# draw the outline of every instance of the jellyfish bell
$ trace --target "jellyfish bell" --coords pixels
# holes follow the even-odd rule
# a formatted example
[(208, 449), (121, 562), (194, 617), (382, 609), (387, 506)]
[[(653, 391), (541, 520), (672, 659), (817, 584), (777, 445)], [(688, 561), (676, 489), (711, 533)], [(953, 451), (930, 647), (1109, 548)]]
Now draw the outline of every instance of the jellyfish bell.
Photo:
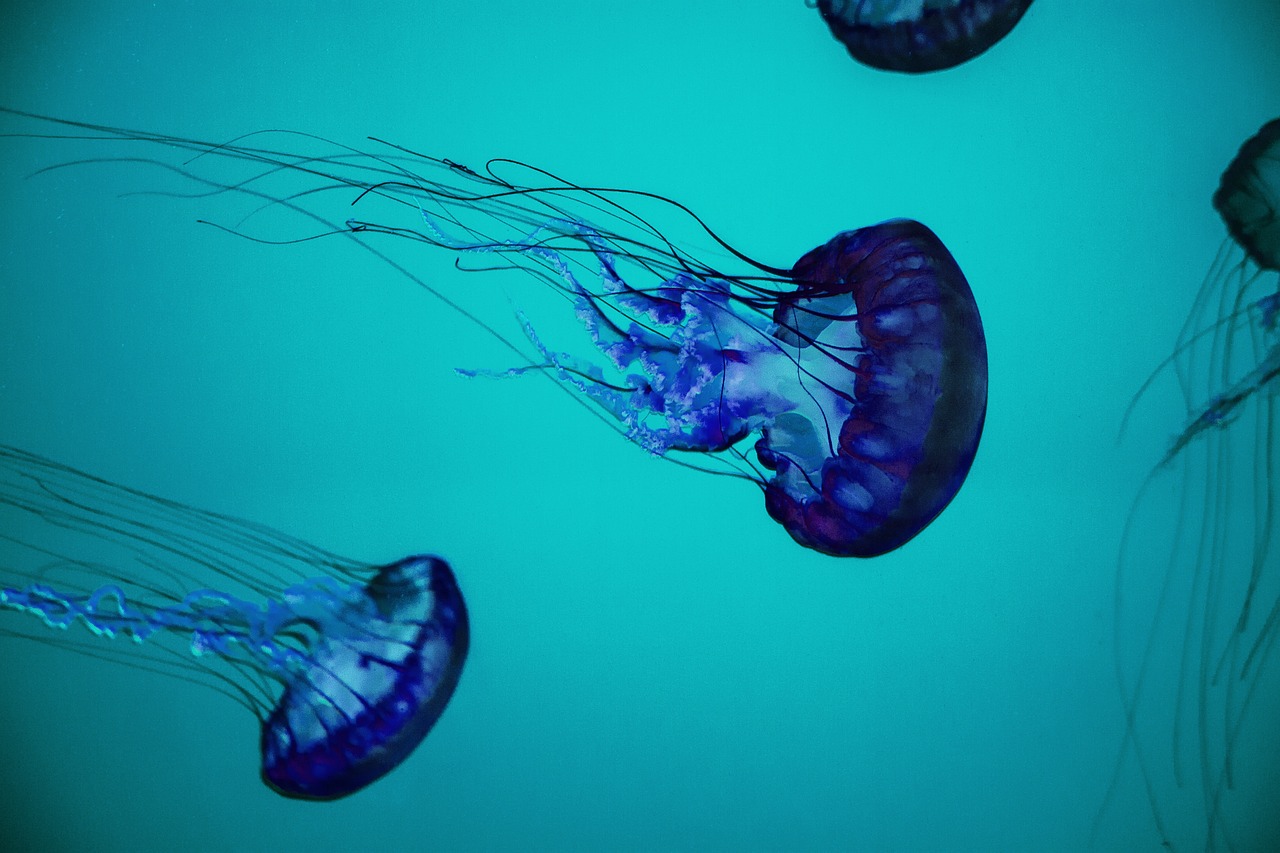
[(1275, 435), (1280, 405), (1280, 335), (1276, 325), (1280, 294), (1280, 122), (1275, 119), (1245, 143), (1223, 173), (1213, 203), (1229, 234), (1196, 297), (1172, 352), (1139, 390), (1125, 418), (1159, 378), (1176, 379), (1186, 414), (1133, 503), (1125, 529), (1115, 583), (1114, 656), (1125, 719), (1122, 747), (1094, 832), (1108, 813), (1130, 820), (1133, 810), (1120, 806), (1126, 767), (1136, 767), (1138, 786), (1160, 842), (1175, 849), (1262, 849), (1274, 843), (1274, 827), (1257, 807), (1280, 796), (1273, 768), (1278, 757), (1273, 721), (1280, 712), (1280, 685), (1272, 658), (1280, 623), (1280, 554), (1273, 543), (1278, 511)]
[(842, 42), (855, 60), (873, 68), (910, 73), (921, 73), (951, 68), (982, 54), (1006, 36), (1018, 22), (1031, 4), (1031, 0), (816, 0), (816, 5), (835, 38)]
[[(226, 230), (251, 240), (293, 244), (323, 236), (354, 240), (508, 348), (520, 362), (508, 369), (459, 371), (471, 377), (548, 374), (637, 446), (679, 464), (747, 480), (763, 490), (767, 512), (802, 546), (837, 556), (873, 557), (901, 546), (923, 530), (954, 497), (970, 469), (982, 431), (987, 397), (987, 356), (981, 321), (971, 290), (952, 255), (934, 233), (918, 222), (898, 220), (839, 234), (785, 269), (762, 263), (730, 245), (688, 208), (668, 198), (644, 191), (584, 186), (520, 162), (497, 159), (478, 169), (374, 139), (375, 153), (296, 133), (270, 132), (219, 144), (26, 115), (84, 131), (81, 142), (143, 141), (178, 152), (177, 163), (155, 158), (149, 162), (195, 186), (187, 195), (203, 201), (218, 193), (248, 200), (253, 207)], [(570, 303), (598, 356), (562, 353), (521, 313), (522, 345), (459, 302), (465, 293), (415, 276), (402, 251), (416, 244), (449, 250), (467, 272), (516, 269), (537, 278)], [(712, 241), (716, 260), (697, 257), (683, 247), (698, 236)], [(693, 235), (668, 236), (680, 224)], [(743, 445), (754, 434), (754, 459)]]
[[(6, 519), (0, 575), (0, 612), (29, 614), (59, 634), (32, 634), (6, 624), (4, 634), (47, 642), (215, 686), (243, 702), (260, 718), (261, 779), (276, 792), (295, 799), (332, 800), (357, 792), (403, 763), (433, 727), (453, 694), (466, 656), (470, 634), (465, 604), (449, 565), (438, 557), (417, 554), (383, 566), (364, 566), (259, 525), (204, 511), (119, 486), (16, 448), (0, 446), (0, 518)], [(134, 647), (125, 649), (75, 636), (83, 627), (105, 639), (131, 637)]]
[[(332, 622), (318, 622), (322, 639), (296, 673), (285, 681), (284, 693), (261, 726), (262, 779), (276, 792), (293, 798), (331, 800), (358, 791), (400, 765), (418, 746), (440, 717), (457, 684), (469, 644), (469, 626), (464, 603), (448, 563), (435, 556), (412, 556), (379, 568), (360, 589), (347, 588), (341, 607), (333, 607), (334, 598), (325, 597), (323, 616), (363, 626), (357, 632), (332, 630)], [(290, 619), (309, 618), (290, 607)]]
[(818, 466), (798, 448), (816, 446), (812, 439), (824, 421), (781, 415), (764, 429), (755, 449), (763, 464), (777, 474), (765, 486), (766, 508), (802, 544), (836, 555), (873, 556), (898, 548), (928, 525), (957, 493), (972, 465), (984, 424), (987, 395), (987, 358), (983, 330), (971, 289), (953, 257), (933, 232), (917, 221), (897, 220), (840, 234), (801, 257), (790, 273), (800, 286), (775, 308), (776, 335), (799, 350), (821, 349), (827, 363), (849, 368), (855, 375), (851, 400), (831, 450)]
[(1221, 177), (1220, 185), (1213, 197), (1213, 205), (1227, 227), (1231, 240), (1242, 249), (1259, 270), (1280, 271), (1280, 118), (1269, 121), (1245, 143)]

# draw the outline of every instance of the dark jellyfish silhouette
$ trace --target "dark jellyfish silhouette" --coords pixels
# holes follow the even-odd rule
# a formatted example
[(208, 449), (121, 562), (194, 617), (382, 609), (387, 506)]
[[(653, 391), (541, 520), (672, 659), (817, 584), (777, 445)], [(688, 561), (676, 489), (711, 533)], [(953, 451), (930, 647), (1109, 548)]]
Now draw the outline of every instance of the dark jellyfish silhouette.
[(1007, 35), (1018, 22), (1031, 4), (1031, 0), (816, 0), (816, 5), (836, 39), (843, 43), (852, 57), (859, 62), (878, 69), (915, 73), (943, 70), (963, 63), (983, 53)]
[(1230, 234), (1202, 285), (1172, 353), (1137, 394), (1141, 398), (1162, 375), (1176, 376), (1188, 417), (1137, 497), (1126, 530), (1116, 585), (1116, 665), (1126, 716), (1125, 744), (1103, 810), (1120, 814), (1122, 771), (1132, 757), (1160, 840), (1172, 848), (1259, 849), (1275, 841), (1258, 817), (1258, 802), (1273, 802), (1280, 792), (1273, 770), (1280, 751), (1272, 733), (1280, 705), (1280, 682), (1269, 664), (1280, 620), (1280, 552), (1275, 549), (1277, 417), (1280, 400), (1280, 331), (1276, 324), (1280, 293), (1280, 122), (1276, 119), (1246, 143), (1224, 173), (1212, 201)]
[[(230, 231), (252, 239), (288, 243), (339, 233), (361, 244), (518, 353), (524, 363), (505, 372), (462, 371), (473, 376), (545, 372), (579, 394), (636, 445), (669, 459), (682, 452), (702, 454), (711, 463), (680, 462), (750, 479), (763, 490), (767, 510), (801, 545), (836, 556), (876, 556), (901, 546), (928, 525), (957, 493), (969, 470), (981, 435), (987, 398), (986, 346), (979, 314), (966, 279), (942, 242), (920, 222), (898, 220), (838, 234), (785, 270), (763, 264), (726, 244), (686, 207), (651, 193), (577, 185), (513, 160), (493, 160), (481, 171), (385, 143), (377, 155), (300, 134), (274, 132), (220, 145), (84, 124), (64, 123), (105, 141), (146, 141), (175, 149), (187, 162), (150, 161), (195, 183), (204, 193), (233, 193), (258, 205)], [(554, 350), (521, 318), (534, 352), (529, 354), (369, 241), (384, 237), (447, 248), (475, 269), (518, 268), (535, 275), (568, 299), (604, 358), (601, 364)], [(662, 216), (692, 222), (730, 256), (724, 265), (695, 259), (654, 224)], [(276, 212), (290, 218), (285, 237), (258, 223)], [(754, 432), (757, 465), (737, 445)], [(289, 143), (288, 151), (260, 147), (267, 137)], [(298, 221), (320, 224), (320, 233), (298, 233)], [(342, 208), (360, 215), (335, 222)]]
[(1280, 271), (1280, 119), (1274, 119), (1263, 126), (1258, 133), (1247, 141), (1222, 176), (1220, 185), (1213, 198), (1213, 205), (1222, 218), (1233, 241), (1244, 250), (1250, 260), (1259, 270)]
[[(434, 556), (411, 556), (380, 567), (357, 563), (257, 524), (209, 512), (117, 485), (22, 450), (0, 445), (0, 614), (0, 634), (45, 642), (213, 686), (245, 705), (261, 720), (261, 779), (276, 792), (291, 798), (331, 800), (355, 793), (400, 765), (432, 729), (454, 691), (466, 657), (470, 635), (466, 607), (448, 563)], [(28, 613), (62, 634), (32, 633), (19, 613)], [(80, 626), (105, 639), (130, 637), (129, 648), (80, 635)]]

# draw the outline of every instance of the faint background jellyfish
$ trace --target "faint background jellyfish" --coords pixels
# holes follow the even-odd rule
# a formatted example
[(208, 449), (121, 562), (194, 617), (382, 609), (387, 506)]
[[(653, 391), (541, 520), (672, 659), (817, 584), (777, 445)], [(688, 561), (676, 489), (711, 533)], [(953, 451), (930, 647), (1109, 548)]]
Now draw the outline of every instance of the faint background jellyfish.
[[(357, 241), (508, 346), (521, 362), (508, 371), (463, 371), (469, 375), (512, 376), (536, 370), (554, 377), (636, 445), (681, 464), (749, 480), (761, 487), (767, 511), (802, 545), (835, 556), (872, 557), (898, 548), (925, 528), (954, 497), (971, 467), (983, 427), (987, 397), (987, 354), (981, 321), (970, 287), (952, 255), (933, 232), (917, 221), (897, 220), (838, 234), (785, 269), (769, 266), (728, 245), (684, 205), (651, 193), (578, 185), (509, 159), (490, 161), (482, 171), (378, 141), (378, 155), (301, 134), (270, 132), (219, 145), (65, 121), (101, 141), (146, 141), (177, 150), (179, 161), (145, 160), (198, 185), (171, 194), (236, 194), (255, 204), (229, 231), (258, 241), (292, 243), (340, 233)], [(522, 348), (369, 241), (383, 237), (446, 248), (476, 269), (516, 268), (539, 277), (570, 303), (602, 358), (586, 359), (554, 349), (522, 314), (521, 326), (530, 346)], [(717, 243), (724, 262), (697, 260), (654, 223), (677, 218)], [(320, 225), (320, 232), (298, 234), (299, 218)], [(738, 446), (754, 433), (755, 460)], [(286, 214), (286, 237), (273, 229), (279, 213)]]
[(911, 73), (919, 73), (942, 70), (959, 65), (983, 53), (1006, 36), (1018, 22), (1031, 4), (1031, 0), (809, 0), (820, 12), (835, 38), (843, 43), (854, 60), (874, 68)]
[(438, 720), (454, 690), (468, 650), (469, 628), (465, 604), (448, 563), (434, 556), (411, 556), (383, 566), (359, 564), (258, 524), (193, 508), (115, 484), (15, 448), (0, 448), (0, 633), (51, 644), (214, 687), (249, 708), (261, 722), (261, 772), (263, 781), (281, 796), (330, 801), (354, 793), (390, 772), (409, 756)]
[[(1137, 498), (1126, 529), (1117, 578), (1115, 621), (1116, 664), (1127, 720), (1126, 738), (1102, 813), (1114, 808), (1124, 762), (1134, 758), (1159, 836), (1166, 845), (1184, 849), (1260, 849), (1280, 836), (1275, 812), (1280, 746), (1274, 733), (1280, 709), (1277, 680), (1270, 664), (1280, 618), (1280, 555), (1275, 547), (1276, 504), (1277, 407), (1280, 396), (1280, 333), (1276, 322), (1280, 299), (1280, 120), (1273, 120), (1247, 141), (1222, 175), (1213, 203), (1229, 234), (1208, 273), (1171, 354), (1141, 389), (1133, 404), (1164, 374), (1176, 377), (1188, 417)], [(1176, 478), (1175, 536), (1167, 537), (1169, 506), (1160, 503), (1169, 478)], [(1159, 530), (1165, 541), (1143, 539), (1152, 530)]]

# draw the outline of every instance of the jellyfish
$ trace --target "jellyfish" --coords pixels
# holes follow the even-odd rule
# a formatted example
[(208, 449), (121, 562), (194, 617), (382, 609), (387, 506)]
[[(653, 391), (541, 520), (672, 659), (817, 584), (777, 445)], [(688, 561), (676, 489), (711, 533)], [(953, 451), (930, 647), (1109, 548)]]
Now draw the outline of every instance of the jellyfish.
[[(433, 728), (455, 689), (468, 650), (469, 628), (466, 606), (448, 562), (436, 556), (415, 555), (377, 566), (358, 563), (258, 524), (194, 508), (107, 481), (21, 449), (0, 445), (0, 614), (0, 634), (59, 645), (92, 656), (158, 671), (219, 689), (251, 710), (260, 720), (261, 779), (272, 790), (291, 799), (332, 800), (356, 793), (400, 765)], [(25, 630), (13, 623), (34, 616)]]
[(1272, 733), (1280, 705), (1274, 668), (1269, 666), (1280, 618), (1280, 555), (1275, 547), (1276, 502), (1277, 408), (1280, 392), (1280, 331), (1275, 324), (1280, 303), (1280, 120), (1273, 120), (1247, 141), (1224, 172), (1212, 202), (1229, 233), (1202, 285), (1172, 353), (1138, 392), (1125, 419), (1161, 375), (1177, 379), (1187, 415), (1136, 499), (1126, 530), (1116, 582), (1115, 628), (1116, 668), (1126, 719), (1125, 738), (1103, 809), (1115, 808), (1125, 760), (1136, 765), (1156, 832), (1165, 845), (1176, 848), (1232, 849), (1268, 846), (1280, 831), (1273, 819), (1260, 814), (1257, 803), (1272, 802), (1279, 793), (1273, 771), (1280, 749)]
[(951, 68), (982, 54), (1006, 36), (1018, 22), (1031, 4), (1031, 0), (816, 0), (816, 5), (835, 38), (841, 42), (855, 60), (873, 68), (911, 73), (921, 73)]
[[(364, 151), (302, 134), (273, 131), (219, 144), (64, 121), (97, 142), (140, 141), (175, 150), (182, 161), (146, 160), (194, 186), (182, 192), (197, 197), (226, 194), (250, 200), (249, 210), (224, 230), (261, 242), (294, 243), (332, 235), (352, 239), (504, 344), (516, 358), (502, 370), (463, 369), (466, 377), (550, 376), (634, 444), (659, 457), (755, 483), (763, 493), (766, 511), (802, 546), (833, 556), (873, 557), (894, 550), (921, 532), (951, 502), (970, 470), (981, 435), (987, 401), (987, 358), (983, 327), (971, 289), (953, 256), (933, 231), (915, 220), (894, 220), (837, 234), (785, 268), (767, 265), (734, 248), (688, 208), (656, 193), (579, 185), (518, 161), (493, 159), (481, 170), (373, 139), (379, 150)], [(452, 251), (464, 271), (518, 269), (537, 277), (570, 304), (597, 354), (591, 358), (563, 352), (520, 313), (521, 346), (388, 253), (391, 243), (428, 245)], [(720, 260), (698, 260), (657, 223), (681, 220), (716, 245)], [(283, 235), (272, 226), (281, 212), (289, 223)], [(753, 436), (754, 459), (743, 446)]]

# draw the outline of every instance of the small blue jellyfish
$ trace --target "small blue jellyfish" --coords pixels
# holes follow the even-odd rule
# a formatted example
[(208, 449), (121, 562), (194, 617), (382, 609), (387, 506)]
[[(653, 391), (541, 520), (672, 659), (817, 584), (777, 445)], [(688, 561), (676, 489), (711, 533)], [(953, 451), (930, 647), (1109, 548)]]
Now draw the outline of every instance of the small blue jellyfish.
[[(273, 791), (290, 798), (332, 800), (357, 792), (401, 764), (434, 726), (452, 695), (467, 654), (469, 633), (466, 607), (449, 565), (437, 556), (411, 556), (381, 567), (358, 564), (257, 524), (207, 512), (120, 486), (24, 451), (0, 445), (0, 610), (33, 614), (47, 627), (67, 632), (58, 643), (96, 657), (109, 657), (211, 684), (246, 705), (261, 720), (261, 778)], [(137, 648), (112, 654), (99, 642), (72, 636), (77, 624), (104, 638), (129, 637)], [(6, 628), (0, 634), (48, 641), (47, 637)], [(275, 700), (272, 682), (284, 687)], [(216, 576), (219, 589), (203, 586)]]
[[(987, 403), (987, 353), (979, 312), (966, 278), (941, 240), (920, 222), (896, 220), (838, 234), (785, 269), (769, 266), (732, 247), (680, 203), (646, 192), (582, 186), (513, 160), (491, 160), (482, 171), (378, 141), (385, 149), (377, 155), (300, 134), (267, 133), (220, 145), (64, 121), (98, 141), (139, 140), (202, 155), (181, 164), (150, 161), (197, 184), (198, 193), (234, 193), (256, 205), (231, 231), (254, 240), (291, 243), (338, 234), (355, 240), (519, 354), (520, 363), (507, 371), (462, 371), (470, 376), (546, 373), (591, 403), (632, 442), (655, 455), (702, 454), (711, 470), (756, 482), (769, 512), (800, 545), (834, 556), (874, 557), (900, 547), (931, 523), (957, 493), (974, 461)], [(517, 346), (370, 242), (387, 237), (451, 250), (468, 271), (517, 268), (536, 276), (569, 300), (603, 358), (593, 360), (560, 352), (521, 317), (532, 352)], [(654, 223), (672, 217), (691, 222), (730, 256), (723, 265), (694, 258)], [(251, 229), (271, 212), (318, 225), (320, 233), (266, 234)], [(286, 140), (287, 152), (263, 147), (262, 137)], [(754, 461), (739, 445), (754, 434)]]
[(817, 7), (836, 39), (842, 42), (855, 60), (873, 68), (910, 73), (923, 73), (951, 68), (982, 54), (1007, 35), (1024, 15), (1032, 0), (816, 0)]
[[(1245, 144), (1223, 174), (1213, 202), (1229, 233), (1202, 286), (1171, 355), (1140, 390), (1134, 405), (1162, 374), (1174, 373), (1185, 401), (1186, 418), (1137, 498), (1127, 526), (1116, 583), (1116, 666), (1126, 717), (1125, 740), (1103, 811), (1114, 806), (1126, 757), (1134, 756), (1158, 836), (1168, 847), (1266, 847), (1276, 839), (1258, 836), (1257, 803), (1273, 801), (1280, 792), (1274, 773), (1275, 670), (1267, 666), (1280, 624), (1280, 556), (1273, 542), (1280, 506), (1277, 502), (1277, 416), (1280, 412), (1280, 335), (1276, 325), (1280, 296), (1280, 119), (1269, 122)], [(1176, 477), (1177, 504), (1172, 510), (1160, 504), (1161, 490), (1154, 485)], [(1141, 540), (1156, 529), (1156, 542)]]

